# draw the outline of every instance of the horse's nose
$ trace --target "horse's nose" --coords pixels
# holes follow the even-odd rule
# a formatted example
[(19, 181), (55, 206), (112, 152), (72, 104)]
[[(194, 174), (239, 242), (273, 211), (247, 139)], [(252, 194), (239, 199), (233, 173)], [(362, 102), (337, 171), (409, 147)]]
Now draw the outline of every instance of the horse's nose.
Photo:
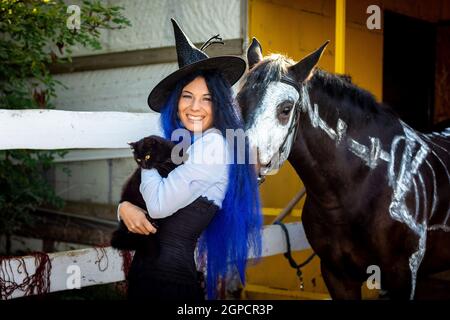
[(259, 185), (260, 185), (265, 181), (265, 177), (262, 173), (261, 175), (261, 163), (259, 159), (259, 151), (257, 154), (256, 160), (257, 160), (255, 165), (256, 173), (258, 184)]
[(257, 162), (259, 167), (269, 167), (271, 164), (271, 159), (267, 159), (269, 160), (265, 162), (261, 160), (259, 151), (258, 153)]

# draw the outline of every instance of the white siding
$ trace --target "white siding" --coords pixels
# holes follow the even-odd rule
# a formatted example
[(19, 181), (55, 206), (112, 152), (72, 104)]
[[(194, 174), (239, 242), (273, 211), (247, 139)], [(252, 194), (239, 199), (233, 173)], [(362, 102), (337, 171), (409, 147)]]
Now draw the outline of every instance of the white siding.
[[(173, 46), (174, 42), (172, 26), (169, 18), (175, 18), (189, 37), (194, 43), (203, 42), (213, 35), (220, 33), (223, 39), (233, 39), (242, 38), (241, 25), (241, 0), (150, 0), (108, 0), (109, 5), (117, 5), (125, 7), (123, 13), (132, 22), (132, 27), (121, 30), (104, 31), (102, 37), (102, 43), (103, 49), (94, 53), (126, 51), (140, 49)], [(93, 53), (83, 48), (74, 49), (74, 55), (89, 55)]]
[(164, 77), (177, 69), (177, 63), (169, 63), (167, 64), (160, 64), (103, 70), (79, 72), (56, 75), (56, 79), (62, 82), (68, 88), (66, 89), (59, 87), (57, 91), (57, 99), (54, 100), (54, 105), (60, 110), (83, 111), (116, 111), (139, 112), (152, 112), (147, 104), (147, 98), (152, 88)]
[[(54, 176), (53, 182), (58, 195), (67, 200), (72, 201), (80, 201), (84, 203), (92, 203), (115, 204), (119, 203), (122, 187), (130, 175), (133, 173), (137, 166), (132, 158), (114, 159), (109, 162), (104, 160), (84, 161), (57, 164)], [(67, 176), (67, 174), (63, 172), (63, 168), (68, 168), (71, 172), (71, 177)]]

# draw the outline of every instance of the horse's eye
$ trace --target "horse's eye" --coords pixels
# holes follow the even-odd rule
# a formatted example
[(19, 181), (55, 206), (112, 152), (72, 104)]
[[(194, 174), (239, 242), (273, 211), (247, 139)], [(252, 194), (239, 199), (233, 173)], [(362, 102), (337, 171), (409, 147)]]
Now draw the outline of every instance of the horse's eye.
[(289, 115), (290, 111), (291, 111), (291, 107), (289, 106), (287, 106), (282, 109), (282, 114), (285, 115)]
[(150, 154), (148, 154), (145, 156), (145, 160), (149, 160), (150, 158)]
[(290, 113), (292, 109), (293, 105), (293, 103), (289, 101), (286, 101), (277, 106), (278, 113), (282, 116), (288, 116)]
[(290, 114), (294, 105), (295, 104), (290, 101), (284, 101), (278, 105), (276, 110), (278, 119), (282, 125), (286, 125), (288, 122)]

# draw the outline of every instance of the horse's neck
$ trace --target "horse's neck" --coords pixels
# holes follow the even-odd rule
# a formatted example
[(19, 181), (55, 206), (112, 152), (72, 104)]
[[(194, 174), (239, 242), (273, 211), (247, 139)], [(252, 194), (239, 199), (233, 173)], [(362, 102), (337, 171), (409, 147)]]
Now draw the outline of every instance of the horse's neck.
[[(399, 122), (387, 128), (385, 124), (379, 124), (375, 121), (369, 121), (366, 126), (355, 125), (356, 120), (351, 118), (351, 114), (343, 114), (338, 109), (337, 102), (330, 99), (320, 99), (318, 94), (313, 89), (306, 93), (304, 88), (302, 106), (302, 110), (297, 138), (290, 153), (289, 160), (304, 183), (309, 195), (324, 206), (334, 208), (341, 206), (341, 198), (351, 191), (346, 189), (354, 187), (356, 173), (367, 174), (372, 170), (383, 164), (388, 158), (388, 150), (383, 149), (383, 145), (390, 143), (394, 134), (399, 128)], [(377, 133), (383, 133), (383, 137), (376, 137)]]

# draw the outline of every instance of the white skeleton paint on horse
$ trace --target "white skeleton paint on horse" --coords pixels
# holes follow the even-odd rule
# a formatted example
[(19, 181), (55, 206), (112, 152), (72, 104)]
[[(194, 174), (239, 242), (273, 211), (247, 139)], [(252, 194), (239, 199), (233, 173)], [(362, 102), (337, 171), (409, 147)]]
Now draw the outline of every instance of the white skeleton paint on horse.
[(333, 298), (361, 298), (361, 285), (366, 279), (367, 266), (376, 265), (381, 267), (383, 287), (389, 290), (393, 298), (414, 298), (417, 277), (450, 268), (450, 128), (440, 133), (424, 134), (417, 132), (401, 121), (388, 109), (377, 102), (371, 94), (353, 85), (348, 79), (314, 69), (328, 42), (298, 63), (280, 55), (273, 55), (263, 60), (260, 44), (254, 39), (247, 53), (250, 71), (238, 95), (251, 144), (257, 148), (262, 176), (279, 167), (288, 159), (304, 182), (308, 195), (303, 212), (303, 220), (308, 239), (321, 260), (322, 273)]

